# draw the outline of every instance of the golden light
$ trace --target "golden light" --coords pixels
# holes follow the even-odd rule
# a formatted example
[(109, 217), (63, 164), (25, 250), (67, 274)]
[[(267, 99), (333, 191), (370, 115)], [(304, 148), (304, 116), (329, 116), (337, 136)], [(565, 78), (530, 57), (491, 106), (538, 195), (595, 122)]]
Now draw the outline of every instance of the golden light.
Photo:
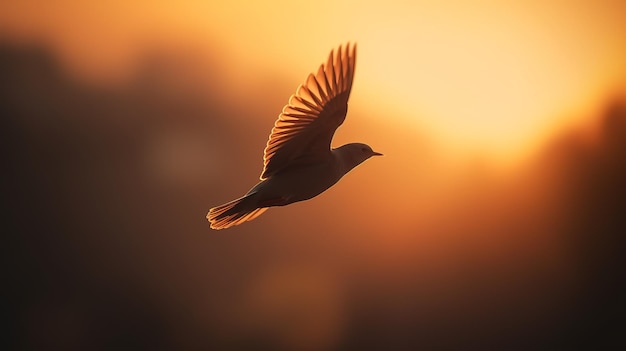
[[(501, 340), (555, 343), (551, 336), (582, 335), (591, 342), (592, 332), (619, 320), (614, 308), (622, 301), (623, 219), (624, 140), (626, 121), (626, 2), (622, 0), (521, 1), (401, 0), (261, 0), (112, 0), (108, 2), (23, 0), (0, 2), (0, 69), (9, 89), (0, 90), (0, 101), (8, 101), (7, 142), (10, 216), (7, 228), (14, 228), (11, 281), (28, 283), (11, 290), (18, 314), (17, 337), (26, 348), (82, 349), (129, 340), (135, 349), (174, 344), (180, 349), (284, 348), (305, 350), (360, 349), (378, 339), (384, 349), (395, 336), (424, 349), (489, 349)], [(264, 146), (277, 115), (297, 86), (326, 59), (330, 50), (349, 41), (358, 43), (357, 66), (348, 115), (332, 145), (363, 141), (386, 156), (367, 161), (317, 198), (270, 210), (257, 219), (216, 235), (204, 218), (208, 209), (242, 195), (259, 180)], [(622, 340), (623, 328), (600, 340)]]
[(232, 95), (240, 94), (261, 77), (276, 76), (299, 82), (324, 59), (329, 49), (349, 40), (359, 43), (358, 71), (352, 103), (363, 111), (374, 111), (387, 121), (430, 132), (451, 151), (463, 153), (484, 153), (501, 161), (510, 161), (530, 152), (549, 134), (596, 107), (600, 98), (626, 81), (626, 5), (619, 2), (578, 1), (546, 4), (540, 1), (527, 2), (523, 5), (488, 1), (387, 1), (383, 2), (339, 1), (296, 2), (283, 0), (256, 2), (237, 0), (162, 2), (108, 2), (107, 6), (67, 0), (52, 5), (46, 2), (30, 1), (2, 5), (0, 20), (5, 30), (23, 36), (43, 37), (51, 40), (74, 69), (109, 78), (131, 70), (133, 59), (144, 47), (158, 41), (195, 43), (198, 47), (210, 47), (226, 70), (223, 78)]

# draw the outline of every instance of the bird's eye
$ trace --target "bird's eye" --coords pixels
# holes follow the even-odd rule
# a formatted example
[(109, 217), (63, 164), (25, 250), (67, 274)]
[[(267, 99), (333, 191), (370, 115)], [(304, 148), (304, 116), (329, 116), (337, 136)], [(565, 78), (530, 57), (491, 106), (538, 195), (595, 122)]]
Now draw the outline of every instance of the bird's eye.
[(361, 151), (363, 152), (367, 152), (368, 151), (367, 148), (362, 148)]

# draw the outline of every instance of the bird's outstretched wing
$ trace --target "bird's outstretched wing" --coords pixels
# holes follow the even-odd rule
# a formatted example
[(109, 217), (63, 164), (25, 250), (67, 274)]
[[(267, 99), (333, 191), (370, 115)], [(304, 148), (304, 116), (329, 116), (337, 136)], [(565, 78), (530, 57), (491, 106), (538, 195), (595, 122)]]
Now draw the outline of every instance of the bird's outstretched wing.
[(331, 51), (327, 62), (321, 65), (316, 74), (311, 73), (303, 84), (299, 86), (295, 94), (290, 97), (289, 102), (283, 109), (272, 130), (264, 152), (264, 168), (260, 176), (261, 180), (265, 179), (288, 167), (303, 163), (307, 163), (327, 156), (330, 152), (330, 144), (336, 129), (344, 122), (347, 111), (347, 104), (352, 86), (354, 76), (356, 57), (356, 44), (352, 45), (348, 44), (344, 47), (340, 46), (336, 51)]

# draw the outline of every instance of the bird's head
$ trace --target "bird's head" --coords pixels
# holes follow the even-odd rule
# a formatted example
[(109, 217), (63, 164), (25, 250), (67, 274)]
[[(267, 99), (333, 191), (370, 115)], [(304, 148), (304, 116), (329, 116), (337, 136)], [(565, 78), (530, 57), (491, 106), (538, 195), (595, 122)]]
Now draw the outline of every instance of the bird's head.
[(347, 168), (346, 171), (350, 170), (363, 162), (373, 156), (382, 156), (382, 154), (377, 152), (373, 151), (371, 147), (365, 144), (361, 143), (350, 143), (335, 149), (334, 151), (339, 157)]

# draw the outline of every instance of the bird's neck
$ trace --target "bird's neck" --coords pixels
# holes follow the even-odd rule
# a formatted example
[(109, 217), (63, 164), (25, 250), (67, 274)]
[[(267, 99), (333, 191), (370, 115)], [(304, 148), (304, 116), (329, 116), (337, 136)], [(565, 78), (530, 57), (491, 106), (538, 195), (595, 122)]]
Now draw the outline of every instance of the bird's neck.
[(349, 150), (339, 148), (331, 150), (336, 161), (338, 168), (342, 170), (343, 174), (347, 173), (363, 161), (355, 158), (353, 154), (346, 152)]

